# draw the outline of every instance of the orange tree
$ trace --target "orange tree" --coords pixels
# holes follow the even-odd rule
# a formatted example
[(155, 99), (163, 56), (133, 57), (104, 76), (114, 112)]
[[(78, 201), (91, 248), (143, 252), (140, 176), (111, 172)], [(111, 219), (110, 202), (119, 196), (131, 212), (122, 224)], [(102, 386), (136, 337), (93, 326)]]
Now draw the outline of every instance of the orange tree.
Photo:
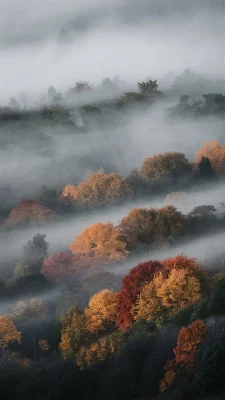
[(128, 183), (125, 181), (118, 175), (114, 173), (108, 174), (104, 174), (101, 170), (99, 172), (92, 174), (88, 180), (81, 182), (78, 186), (69, 185), (65, 186), (62, 192), (62, 197), (69, 197), (75, 205), (87, 207), (93, 207), (108, 204), (119, 202), (125, 198), (128, 198), (132, 196), (132, 190)]
[(114, 227), (112, 223), (104, 223), (99, 222), (88, 227), (90, 228), (85, 229), (83, 233), (75, 238), (75, 242), (70, 245), (69, 247), (71, 251), (74, 255), (79, 255), (90, 263), (90, 266), (99, 266), (112, 263), (118, 261), (123, 260), (129, 252), (126, 249), (126, 243), (120, 239), (120, 233), (119, 229)]
[(186, 379), (193, 377), (195, 372), (196, 366), (195, 360), (197, 351), (207, 332), (207, 328), (201, 320), (198, 320), (191, 324), (187, 327), (181, 329), (179, 334), (178, 339), (177, 345), (174, 351), (175, 358), (167, 362), (165, 368), (165, 376), (160, 385), (160, 391), (163, 392), (167, 390), (176, 384), (180, 384)]

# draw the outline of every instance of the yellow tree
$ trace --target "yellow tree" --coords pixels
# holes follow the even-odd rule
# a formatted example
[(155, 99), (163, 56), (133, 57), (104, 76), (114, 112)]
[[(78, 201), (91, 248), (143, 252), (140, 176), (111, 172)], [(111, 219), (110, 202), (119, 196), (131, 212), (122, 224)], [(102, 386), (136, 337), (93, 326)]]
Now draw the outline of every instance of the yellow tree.
[(21, 339), (21, 333), (18, 331), (17, 330), (13, 322), (7, 318), (3, 316), (0, 316), (0, 348), (4, 348), (7, 347), (10, 343), (15, 342), (16, 342), (20, 343)]
[(120, 233), (119, 229), (114, 227), (112, 223), (104, 223), (98, 222), (85, 229), (83, 233), (75, 238), (75, 242), (70, 245), (69, 247), (71, 251), (75, 256), (77, 254), (81, 255), (85, 258), (89, 258), (90, 265), (94, 264), (99, 266), (102, 265), (107, 264), (124, 259), (128, 253), (126, 250), (126, 243), (120, 240)]
[(153, 280), (145, 285), (142, 290), (134, 306), (132, 307), (131, 312), (135, 320), (143, 319), (149, 322), (153, 320), (160, 323), (162, 318), (164, 314), (164, 310), (163, 308), (161, 299), (157, 295), (159, 288), (163, 285), (164, 279), (163, 273), (158, 273)]
[(89, 337), (89, 331), (86, 322), (86, 318), (82, 310), (78, 307), (72, 307), (68, 312), (61, 316), (60, 320), (62, 325), (61, 337), (61, 341), (59, 347), (61, 349), (62, 353), (64, 359), (73, 358), (75, 360), (76, 354), (79, 350), (81, 346), (85, 344)]
[(132, 194), (132, 190), (130, 186), (118, 175), (114, 173), (108, 174), (104, 174), (103, 171), (99, 171), (99, 172), (92, 174), (89, 179), (82, 182), (78, 186), (69, 185), (65, 186), (62, 192), (62, 197), (68, 197), (76, 204), (82, 206), (86, 206), (91, 207), (103, 205), (117, 202), (125, 198), (129, 198)]
[(122, 346), (123, 342), (122, 343), (123, 336), (122, 338), (121, 332), (112, 332), (114, 333), (101, 337), (97, 341), (86, 346), (82, 346), (76, 356), (76, 363), (81, 369), (88, 368), (92, 365), (105, 360), (111, 356), (117, 354), (122, 350)]
[(225, 145), (221, 145), (218, 141), (208, 141), (207, 140), (201, 149), (196, 152), (196, 161), (198, 164), (201, 160), (203, 156), (204, 157), (208, 158), (214, 171), (219, 174), (224, 173), (225, 171)]
[(91, 332), (99, 332), (107, 330), (107, 326), (115, 321), (117, 316), (118, 308), (118, 297), (117, 293), (116, 293), (111, 290), (105, 289), (92, 296), (85, 311), (85, 314), (87, 318), (87, 325)]
[(173, 269), (170, 273), (168, 277), (158, 289), (157, 292), (157, 296), (161, 299), (163, 307), (169, 312), (175, 312), (181, 309), (188, 307), (194, 303), (200, 298), (201, 294), (201, 289), (200, 284), (197, 278), (192, 274), (190, 270), (177, 270)]
[(154, 320), (161, 322), (166, 315), (175, 313), (180, 310), (188, 307), (196, 302), (201, 297), (201, 287), (198, 280), (190, 270), (174, 270), (176, 269), (170, 271), (169, 275), (167, 276), (161, 273), (155, 276), (152, 282), (144, 286), (136, 303), (132, 310), (135, 319), (144, 319), (148, 321)]
[(183, 254), (180, 254), (180, 255), (163, 260), (161, 263), (166, 270), (170, 271), (173, 269), (181, 270), (183, 269), (189, 271), (189, 273), (196, 277), (200, 283), (201, 287), (202, 290), (207, 292), (209, 289), (209, 279), (206, 272), (204, 271), (203, 267), (199, 264), (195, 258), (188, 257)]

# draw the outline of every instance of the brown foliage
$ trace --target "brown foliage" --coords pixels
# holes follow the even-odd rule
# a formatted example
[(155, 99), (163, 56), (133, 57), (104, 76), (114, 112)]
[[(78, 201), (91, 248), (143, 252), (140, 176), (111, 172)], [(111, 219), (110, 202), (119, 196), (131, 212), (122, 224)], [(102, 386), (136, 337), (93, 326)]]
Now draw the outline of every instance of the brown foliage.
[(78, 307), (72, 307), (66, 314), (62, 315), (60, 320), (62, 325), (61, 337), (61, 341), (59, 347), (62, 352), (63, 358), (66, 359), (71, 358), (75, 359), (76, 355), (80, 348), (88, 339), (89, 335), (89, 331), (86, 322), (86, 318), (82, 310)]
[(96, 363), (101, 362), (105, 360), (111, 356), (120, 352), (122, 347), (122, 337), (120, 333), (116, 332), (112, 334), (105, 336), (88, 346), (82, 346), (79, 352), (77, 353), (76, 358), (77, 365), (82, 368), (87, 368)]
[(199, 347), (207, 332), (207, 328), (201, 320), (198, 320), (191, 324), (187, 327), (181, 329), (179, 335), (178, 339), (177, 346), (174, 350), (175, 359), (167, 362), (165, 368), (165, 378), (161, 381), (160, 390), (162, 392), (166, 391), (169, 388), (176, 383), (180, 383), (184, 379), (189, 377), (193, 375), (195, 371), (195, 361), (196, 353)]
[(11, 211), (8, 217), (3, 222), (2, 226), (6, 228), (14, 227), (15, 226), (25, 224), (31, 224), (40, 225), (47, 222), (56, 221), (57, 218), (55, 213), (47, 207), (43, 206), (40, 202), (33, 200), (23, 200), (13, 209)]
[(140, 263), (130, 271), (128, 275), (123, 278), (122, 282), (122, 286), (118, 296), (119, 308), (118, 316), (116, 322), (121, 330), (126, 330), (131, 324), (133, 320), (133, 316), (131, 312), (131, 309), (136, 302), (137, 298), (145, 284), (153, 280), (155, 274), (162, 271), (163, 267), (160, 262), (156, 261), (147, 261), (149, 262)]
[(99, 222), (90, 226), (89, 228), (85, 229), (83, 233), (75, 238), (75, 242), (70, 245), (69, 247), (71, 251), (74, 255), (80, 255), (82, 259), (87, 260), (91, 265), (98, 266), (109, 264), (124, 259), (128, 253), (125, 248), (126, 248), (126, 243), (120, 240), (119, 237), (120, 233), (118, 228), (114, 228), (112, 223), (107, 223), (104, 224)]
[(92, 296), (92, 297), (89, 301), (88, 306), (85, 311), (85, 313), (87, 320), (87, 325), (91, 332), (99, 332), (107, 330), (107, 326), (111, 323), (111, 324), (116, 320), (118, 309), (118, 294), (106, 289), (99, 292)]
[(81, 206), (92, 207), (108, 204), (119, 202), (125, 198), (129, 198), (132, 194), (132, 191), (129, 185), (118, 175), (114, 173), (108, 174), (104, 174), (101, 170), (99, 172), (92, 174), (88, 180), (81, 182), (78, 186), (68, 185), (63, 189), (62, 194), (63, 197), (69, 197), (73, 201), (75, 205)]
[(162, 153), (154, 155), (151, 157), (145, 159), (143, 164), (140, 170), (140, 176), (145, 180), (150, 183), (161, 182), (170, 184), (174, 179), (181, 177), (186, 173), (190, 173), (192, 169), (191, 165), (183, 153), (175, 152), (165, 152), (167, 153)]
[(207, 141), (203, 146), (201, 149), (196, 152), (196, 162), (198, 163), (201, 161), (202, 157), (207, 157), (209, 160), (213, 170), (218, 174), (221, 174), (225, 172), (225, 145), (221, 145), (218, 141)]
[(39, 340), (38, 343), (38, 345), (41, 351), (46, 352), (49, 350), (49, 345), (47, 341), (45, 340)]
[(176, 239), (181, 234), (185, 232), (187, 224), (186, 217), (173, 206), (167, 206), (158, 209), (154, 208), (134, 209), (128, 214), (128, 216), (122, 219), (119, 226), (121, 233), (121, 237), (127, 244), (129, 250), (145, 246), (162, 247), (160, 246), (168, 245)]
[(17, 330), (13, 322), (7, 318), (3, 316), (0, 316), (0, 349), (3, 348), (7, 347), (10, 343), (15, 342), (16, 342), (20, 343), (21, 339), (21, 333), (17, 331)]

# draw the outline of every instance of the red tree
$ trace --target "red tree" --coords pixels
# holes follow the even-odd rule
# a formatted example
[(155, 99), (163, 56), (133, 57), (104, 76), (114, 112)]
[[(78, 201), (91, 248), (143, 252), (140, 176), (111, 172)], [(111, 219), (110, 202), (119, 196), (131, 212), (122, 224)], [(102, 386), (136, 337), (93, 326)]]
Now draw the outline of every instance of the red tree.
[(145, 284), (150, 282), (154, 278), (155, 274), (163, 270), (163, 267), (161, 263), (157, 261), (147, 261), (149, 262), (140, 263), (130, 271), (128, 275), (123, 278), (122, 282), (122, 286), (120, 291), (118, 295), (119, 303), (119, 310), (117, 319), (116, 323), (121, 328), (119, 329), (124, 330), (130, 326), (132, 322), (133, 317), (130, 311), (132, 307), (135, 303), (139, 294), (140, 294), (142, 288)]
[(75, 270), (72, 254), (71, 254), (64, 252), (60, 252), (52, 255), (44, 260), (41, 272), (44, 276), (44, 277), (50, 281), (54, 282), (59, 283), (66, 280), (72, 275), (74, 274)]

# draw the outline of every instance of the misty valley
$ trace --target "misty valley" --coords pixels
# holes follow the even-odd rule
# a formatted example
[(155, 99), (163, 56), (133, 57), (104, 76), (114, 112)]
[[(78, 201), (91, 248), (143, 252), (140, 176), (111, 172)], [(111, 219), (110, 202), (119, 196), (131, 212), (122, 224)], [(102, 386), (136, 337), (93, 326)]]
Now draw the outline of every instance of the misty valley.
[[(2, 68), (0, 102), (0, 394), (1, 400), (151, 400), (217, 400), (225, 398), (225, 91), (223, 44), (225, 6), (223, 1), (206, 0), (204, 5), (182, 0), (141, 0), (139, 6), (132, 0), (99, 1), (84, 0), (82, 4), (65, 0), (65, 5), (55, 0), (45, 1), (44, 8), (34, 0), (30, 4), (25, 0), (20, 11), (14, 1), (0, 0), (0, 15)], [(14, 26), (18, 11), (18, 27)]]

